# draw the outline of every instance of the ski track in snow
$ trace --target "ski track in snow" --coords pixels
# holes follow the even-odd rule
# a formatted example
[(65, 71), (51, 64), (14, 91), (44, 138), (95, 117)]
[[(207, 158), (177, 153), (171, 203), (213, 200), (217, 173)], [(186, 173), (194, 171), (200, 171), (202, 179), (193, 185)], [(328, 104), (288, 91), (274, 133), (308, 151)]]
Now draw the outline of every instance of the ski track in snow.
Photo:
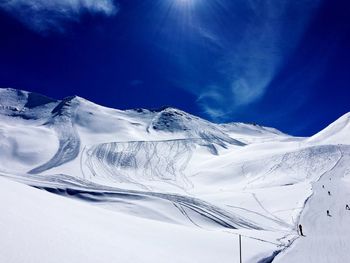
[[(268, 178), (272, 178), (283, 175), (284, 176), (288, 175), (289, 180), (296, 183), (302, 179), (311, 181), (316, 180), (335, 163), (339, 159), (336, 153), (337, 149), (337, 146), (331, 145), (323, 145), (321, 146), (314, 146), (291, 152), (286, 153), (282, 155), (278, 155), (268, 159), (256, 160), (253, 162), (247, 163), (242, 165), (242, 172), (245, 174), (249, 168), (256, 166), (260, 166), (262, 171), (261, 175), (255, 177), (247, 182), (246, 189), (257, 183), (265, 181), (269, 181)], [(297, 176), (303, 176), (303, 178), (295, 177)]]
[(278, 222), (282, 225), (286, 226), (291, 227), (291, 225), (284, 221), (280, 218), (275, 215), (266, 209), (261, 202), (260, 202), (255, 193), (252, 193), (252, 195), (254, 199), (263, 210), (264, 211), (269, 215), (277, 222)]
[(70, 188), (56, 188), (45, 186), (34, 186), (37, 188), (45, 190), (56, 194), (76, 198), (90, 202), (107, 202), (105, 203), (118, 202), (119, 199), (126, 200), (130, 199), (135, 200), (146, 200), (150, 198), (157, 198), (168, 201), (170, 205), (175, 205), (180, 211), (183, 214), (193, 223), (198, 226), (190, 216), (186, 212), (187, 208), (196, 214), (210, 221), (218, 226), (231, 229), (244, 228), (249, 229), (262, 230), (258, 223), (252, 221), (228, 212), (223, 209), (209, 203), (196, 198), (192, 198), (187, 196), (149, 192), (122, 190), (110, 190), (106, 191), (98, 190), (95, 191)]
[(143, 182), (156, 181), (165, 182), (181, 189), (185, 191), (189, 189), (193, 188), (193, 184), (184, 173), (192, 157), (194, 149), (198, 146), (204, 146), (211, 154), (215, 146), (202, 139), (179, 139), (177, 140), (155, 141), (119, 142), (107, 143), (96, 145), (84, 150), (82, 155), (83, 161), (89, 169), (87, 173), (81, 164), (81, 168), (84, 172), (84, 176), (88, 176), (88, 180), (93, 180), (93, 177), (105, 177), (108, 179), (122, 183), (130, 183), (138, 185), (145, 189), (150, 189)]

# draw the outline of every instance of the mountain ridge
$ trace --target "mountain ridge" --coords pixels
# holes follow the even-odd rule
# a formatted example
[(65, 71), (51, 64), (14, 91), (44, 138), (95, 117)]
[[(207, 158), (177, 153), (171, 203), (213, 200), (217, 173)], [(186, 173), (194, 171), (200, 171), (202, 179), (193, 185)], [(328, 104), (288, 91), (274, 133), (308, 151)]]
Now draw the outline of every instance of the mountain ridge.
[[(149, 109), (143, 108), (139, 108), (122, 110), (103, 106), (96, 104), (79, 96), (75, 95), (66, 97), (60, 100), (54, 99), (38, 93), (22, 90), (11, 88), (0, 88), (0, 109), (5, 109), (8, 104), (12, 104), (13, 110), (17, 112), (21, 112), (25, 108), (31, 109), (51, 103), (57, 103), (55, 108), (51, 109), (54, 111), (57, 111), (56, 107), (64, 106), (64, 104), (68, 103), (71, 101), (76, 100), (82, 102), (87, 102), (96, 105), (100, 107), (107, 108), (112, 110), (128, 112), (126, 111), (134, 111), (140, 113), (148, 112), (163, 113), (168, 114), (166, 113), (172, 112), (180, 114), (184, 114), (193, 118), (201, 119), (203, 121), (211, 123), (211, 122), (202, 118), (193, 115), (176, 108), (169, 106), (163, 106), (159, 108), (153, 108)], [(253, 126), (258, 127), (262, 129), (269, 129), (271, 128), (255, 124), (236, 122), (231, 123), (223, 123), (220, 125), (238, 125)], [(23, 101), (23, 99), (18, 99), (21, 97), (28, 100), (19, 107), (13, 107), (14, 101)], [(281, 132), (273, 128), (276, 132), (281, 133)]]

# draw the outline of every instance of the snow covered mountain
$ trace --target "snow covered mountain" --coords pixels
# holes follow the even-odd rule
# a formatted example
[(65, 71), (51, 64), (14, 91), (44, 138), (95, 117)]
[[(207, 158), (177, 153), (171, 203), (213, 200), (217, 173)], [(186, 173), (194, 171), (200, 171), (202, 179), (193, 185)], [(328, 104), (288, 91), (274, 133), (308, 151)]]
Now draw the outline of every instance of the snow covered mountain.
[[(168, 107), (157, 110), (138, 109), (122, 111), (103, 107), (76, 96), (58, 100), (34, 93), (12, 89), (0, 89), (0, 226), (1, 232), (0, 247), (5, 248), (0, 255), (0, 262), (239, 262), (238, 235), (242, 236), (243, 262), (345, 262), (350, 246), (350, 227), (347, 223), (350, 212), (344, 209), (350, 195), (350, 118), (348, 113), (319, 133), (309, 138), (292, 137), (273, 128), (241, 123), (215, 124), (177, 109)], [(303, 224), (305, 237), (299, 237), (298, 224)], [(329, 253), (338, 256), (331, 260)], [(331, 217), (325, 214), (330, 209)]]

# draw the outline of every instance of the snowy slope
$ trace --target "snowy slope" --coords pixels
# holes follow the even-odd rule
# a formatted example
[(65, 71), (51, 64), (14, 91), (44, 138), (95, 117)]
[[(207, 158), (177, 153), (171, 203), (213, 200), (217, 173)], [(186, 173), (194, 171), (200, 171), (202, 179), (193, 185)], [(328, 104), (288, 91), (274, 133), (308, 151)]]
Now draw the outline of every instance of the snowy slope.
[[(348, 262), (349, 252), (349, 247), (350, 227), (349, 223), (350, 217), (350, 210), (345, 210), (346, 204), (350, 204), (350, 169), (349, 165), (350, 157), (350, 146), (338, 147), (341, 157), (339, 161), (316, 182), (313, 185), (313, 194), (307, 203), (302, 213), (300, 222), (303, 227), (303, 233), (307, 237), (302, 237), (294, 242), (291, 248), (282, 253), (273, 261), (286, 263), (291, 262)], [(327, 210), (330, 210), (330, 216), (327, 216)]]
[[(213, 262), (219, 254), (221, 263), (238, 261), (237, 234), (243, 235), (244, 262), (270, 262), (279, 253), (275, 260), (283, 262), (296, 257), (295, 251), (302, 250), (310, 254), (309, 262), (327, 262), (318, 257), (319, 261), (310, 261), (314, 252), (323, 255), (316, 248), (320, 239), (317, 235), (318, 224), (312, 225), (314, 211), (324, 208), (328, 199), (318, 199), (318, 184), (328, 176), (338, 177), (348, 173), (350, 167), (347, 161), (350, 155), (346, 144), (349, 144), (349, 114), (345, 115), (324, 130), (310, 138), (292, 137), (275, 129), (252, 124), (237, 123), (215, 124), (174, 108), (118, 110), (103, 107), (76, 96), (57, 101), (38, 94), (11, 89), (0, 89), (0, 184), (2, 200), (9, 200), (0, 204), (0, 225), (5, 231), (0, 243), (8, 252), (0, 255), (0, 262), (55, 262), (56, 258), (71, 258), (70, 262), (92, 262), (98, 258), (103, 262), (118, 260), (122, 262), (191, 262)], [(332, 192), (339, 188), (338, 200), (345, 199), (350, 193), (349, 186), (339, 177), (332, 187)], [(298, 239), (297, 227), (299, 219), (313, 238)], [(341, 249), (347, 248), (346, 239), (338, 229), (332, 240), (344, 244)], [(26, 248), (25, 253), (14, 254), (19, 239)], [(37, 242), (26, 245), (30, 234)], [(79, 253), (75, 254), (72, 248), (77, 243)], [(346, 220), (342, 211), (338, 220)], [(54, 240), (51, 247), (46, 240)], [(335, 218), (331, 223), (340, 224)], [(114, 250), (123, 251), (116, 255)], [(23, 184), (37, 188), (29, 188)]]
[[(52, 195), (48, 193), (0, 178), (1, 189), (0, 196), (2, 200), (12, 200), (7, 202), (1, 202), (1, 211), (0, 224), (1, 232), (0, 245), (2, 249), (0, 256), (0, 262), (73, 262), (184, 262), (193, 262), (193, 256), (200, 262), (212, 262), (218, 259), (222, 262), (229, 262), (235, 251), (231, 244), (235, 237), (222, 233), (205, 232), (199, 229), (182, 227), (177, 225), (145, 220), (134, 217), (116, 213)], [(192, 243), (193, 247), (189, 248)]]
[(237, 123), (228, 123), (224, 124), (220, 124), (220, 127), (228, 134), (232, 137), (236, 138), (245, 143), (250, 143), (268, 141), (284, 140), (291, 139), (289, 136), (274, 128), (261, 126), (257, 124)]
[(315, 135), (308, 139), (308, 142), (312, 144), (314, 143), (319, 144), (350, 144), (350, 113), (347, 113), (331, 124), (323, 130)]

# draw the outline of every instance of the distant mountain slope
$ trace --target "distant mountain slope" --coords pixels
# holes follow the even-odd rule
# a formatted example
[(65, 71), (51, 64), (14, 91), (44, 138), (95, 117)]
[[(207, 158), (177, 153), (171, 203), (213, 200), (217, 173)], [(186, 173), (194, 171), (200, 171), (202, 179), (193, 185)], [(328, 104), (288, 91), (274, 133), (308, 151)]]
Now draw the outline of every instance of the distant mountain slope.
[(37, 119), (44, 118), (49, 115), (52, 109), (57, 105), (58, 101), (39, 94), (25, 91), (6, 88), (8, 89), (0, 89), (0, 114), (6, 115), (14, 117), (21, 117), (27, 119)]
[(310, 138), (309, 137), (308, 142), (313, 143), (334, 144), (350, 144), (350, 112), (342, 116), (334, 122), (321, 131)]

